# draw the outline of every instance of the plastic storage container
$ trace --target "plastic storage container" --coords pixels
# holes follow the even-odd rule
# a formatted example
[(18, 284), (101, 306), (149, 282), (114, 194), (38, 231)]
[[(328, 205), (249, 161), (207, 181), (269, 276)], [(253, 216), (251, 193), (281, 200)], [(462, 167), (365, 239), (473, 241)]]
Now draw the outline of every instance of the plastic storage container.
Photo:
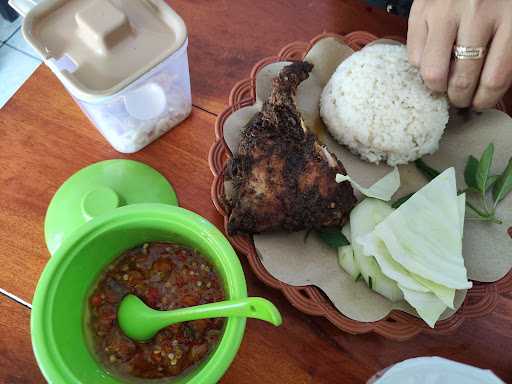
[(23, 31), (25, 38), (41, 56), (99, 131), (118, 152), (132, 153), (141, 149), (184, 120), (191, 113), (191, 95), (187, 51), (188, 40), (184, 21), (162, 0), (11, 0), (10, 4), (25, 16)]
[(96, 102), (88, 102), (75, 97), (74, 98), (81, 108), (101, 133), (116, 150), (123, 153), (132, 153), (141, 149), (165, 133), (185, 119), (191, 113), (191, 96), (187, 55), (187, 42), (176, 53), (166, 59), (156, 67), (122, 91), (102, 101)]

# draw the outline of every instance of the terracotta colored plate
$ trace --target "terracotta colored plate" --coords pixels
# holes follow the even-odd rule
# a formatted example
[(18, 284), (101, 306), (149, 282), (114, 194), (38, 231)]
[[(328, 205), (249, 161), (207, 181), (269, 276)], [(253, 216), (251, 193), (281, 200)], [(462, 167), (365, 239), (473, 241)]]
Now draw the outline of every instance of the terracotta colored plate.
[[(438, 322), (434, 329), (429, 328), (422, 320), (401, 311), (393, 311), (384, 319), (370, 323), (363, 323), (350, 319), (339, 312), (320, 289), (314, 286), (291, 286), (276, 279), (266, 271), (258, 257), (251, 236), (233, 236), (229, 238), (232, 244), (240, 253), (244, 254), (257, 277), (266, 284), (276, 289), (280, 289), (294, 307), (307, 314), (324, 317), (341, 330), (353, 334), (373, 332), (394, 340), (402, 341), (410, 338), (422, 332), (434, 334), (445, 334), (454, 332), (465, 319), (484, 316), (494, 310), (500, 294), (506, 292), (512, 292), (512, 273), (508, 274), (496, 283), (476, 283), (468, 293), (464, 303), (457, 313), (445, 320)], [(252, 69), (250, 78), (238, 82), (233, 88), (229, 97), (229, 105), (217, 118), (215, 127), (216, 141), (209, 152), (209, 162), (214, 178), (211, 190), (212, 199), (216, 208), (224, 218), (225, 228), (227, 223), (227, 214), (222, 203), (224, 191), (223, 182), (226, 162), (232, 155), (223, 138), (223, 124), (233, 112), (255, 102), (255, 80), (257, 72), (266, 65), (279, 61), (298, 60), (302, 59), (316, 42), (324, 37), (333, 36), (341, 39), (354, 50), (358, 50), (378, 38), (367, 32), (357, 31), (344, 36), (328, 33), (317, 36), (310, 43), (302, 42), (294, 42), (284, 47), (277, 56), (269, 57), (258, 62)], [(501, 102), (497, 109), (506, 110)], [(402, 42), (403, 38), (388, 37)]]

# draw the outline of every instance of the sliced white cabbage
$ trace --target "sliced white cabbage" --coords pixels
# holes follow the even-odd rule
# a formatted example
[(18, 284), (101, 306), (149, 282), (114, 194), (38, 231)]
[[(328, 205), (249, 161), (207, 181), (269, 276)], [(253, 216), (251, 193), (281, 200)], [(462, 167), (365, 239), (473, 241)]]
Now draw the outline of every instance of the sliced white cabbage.
[(338, 248), (339, 264), (355, 279), (360, 273), (370, 288), (393, 301), (405, 299), (432, 328), (446, 308), (454, 308), (455, 290), (470, 288), (473, 284), (467, 280), (467, 274), (462, 256), (462, 242), (465, 208), (465, 194), (457, 196), (454, 169), (448, 169), (395, 210), (381, 200), (370, 198), (364, 200), (353, 209), (350, 216), (350, 226), (345, 226), (342, 231), (351, 242), (351, 246)]
[(423, 286), (426, 287), (444, 303), (448, 308), (454, 309), (454, 301), (456, 289), (450, 288), (437, 284), (426, 279), (420, 276), (415, 274), (411, 274), (412, 277)]
[(416, 311), (421, 318), (432, 328), (434, 328), (435, 324), (441, 315), (446, 309), (447, 307), (437, 296), (432, 293), (418, 292), (405, 287), (399, 286), (403, 293), (405, 299)]
[[(369, 287), (393, 301), (401, 300), (402, 296), (395, 281), (392, 280), (383, 274), (374, 257), (365, 253), (360, 243), (352, 241), (352, 247), (355, 261), (359, 268), (362, 276)], [(351, 211), (350, 218), (350, 239), (356, 239), (372, 232), (376, 225), (386, 218), (394, 210), (389, 205), (378, 199), (367, 198), (361, 202)]]
[(385, 275), (372, 277), (372, 284), (371, 289), (380, 294), (393, 302), (397, 302), (403, 300), (404, 298), (403, 294), (396, 282), (392, 280), (387, 278)]
[(463, 238), (464, 230), (463, 231), (465, 218), (466, 201), (466, 197), (465, 192), (457, 197), (459, 208), (459, 213), (460, 233), (461, 239)]
[(371, 198), (375, 198), (380, 200), (389, 201), (400, 186), (400, 177), (399, 173), (398, 168), (395, 167), (392, 172), (389, 173), (374, 184), (368, 188), (363, 187), (355, 181), (348, 175), (336, 174), (336, 182), (340, 183), (344, 181), (349, 181), (354, 188), (358, 190), (364, 195)]
[(421, 284), (413, 278), (409, 272), (392, 258), (387, 249), (383, 241), (382, 241), (372, 233), (357, 238), (356, 242), (363, 246), (363, 253), (374, 256), (383, 274), (406, 288), (421, 292), (427, 292), (430, 290)]
[(348, 221), (342, 228), (341, 233), (342, 231), (342, 233), (350, 243), (352, 242), (351, 235), (350, 221)]
[[(455, 181), (455, 173), (453, 168), (449, 168), (416, 193), (384, 220), (375, 227), (374, 234), (383, 241), (392, 258), (407, 270), (435, 283), (451, 288), (460, 289), (469, 289), (473, 285), (467, 279), (467, 273), (462, 255), (462, 248), (460, 208), (460, 201), (457, 196)], [(351, 238), (357, 238), (353, 233)]]
[(408, 271), (393, 259), (389, 253), (383, 242), (372, 233), (371, 233), (355, 240), (363, 246), (364, 252), (373, 255), (376, 259), (384, 275), (397, 282), (400, 287), (404, 287), (408, 289), (423, 293), (430, 292), (434, 293), (445, 305), (453, 309), (454, 305), (453, 303), (455, 294), (455, 290), (430, 281)]

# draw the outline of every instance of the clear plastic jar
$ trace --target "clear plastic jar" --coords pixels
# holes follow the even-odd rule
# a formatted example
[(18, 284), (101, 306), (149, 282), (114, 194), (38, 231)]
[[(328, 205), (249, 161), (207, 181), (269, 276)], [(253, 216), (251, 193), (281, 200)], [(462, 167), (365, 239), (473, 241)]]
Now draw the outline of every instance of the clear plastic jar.
[(87, 102), (74, 97), (75, 100), (100, 132), (117, 151), (124, 153), (132, 153), (138, 151), (161, 136), (182, 121), (190, 114), (192, 105), (186, 41), (181, 48), (158, 65), (117, 94), (97, 102)]

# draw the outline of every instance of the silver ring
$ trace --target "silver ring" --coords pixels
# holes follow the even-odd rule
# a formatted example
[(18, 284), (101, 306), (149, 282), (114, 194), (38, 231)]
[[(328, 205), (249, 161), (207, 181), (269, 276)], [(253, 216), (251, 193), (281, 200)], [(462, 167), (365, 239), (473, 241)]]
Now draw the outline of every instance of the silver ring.
[(484, 57), (485, 53), (485, 47), (476, 47), (458, 46), (458, 45), (454, 47), (453, 52), (456, 59), (463, 60), (474, 60), (481, 59)]

